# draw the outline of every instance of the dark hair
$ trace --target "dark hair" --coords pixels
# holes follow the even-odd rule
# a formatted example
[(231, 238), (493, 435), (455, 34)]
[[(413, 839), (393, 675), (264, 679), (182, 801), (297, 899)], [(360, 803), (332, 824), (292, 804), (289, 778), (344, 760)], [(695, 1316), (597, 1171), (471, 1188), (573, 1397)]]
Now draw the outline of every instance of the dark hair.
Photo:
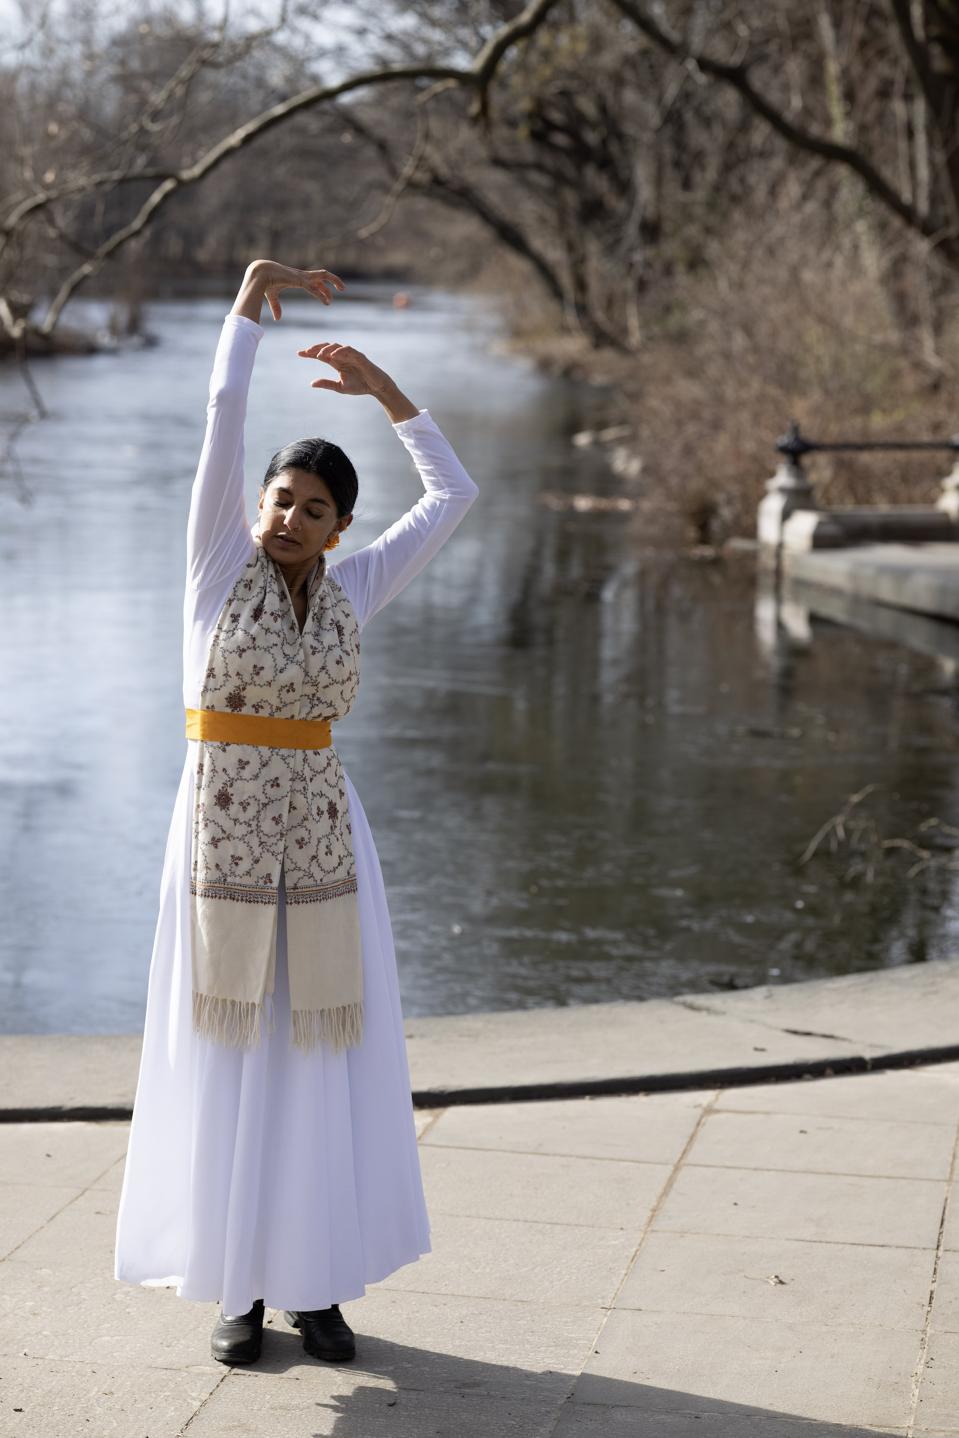
[(358, 480), (353, 464), (343, 450), (333, 442), (320, 437), (314, 437), (291, 442), (274, 454), (269, 463), (263, 481), (264, 489), (281, 473), (294, 468), (307, 471), (324, 480), (333, 496), (339, 519), (352, 513), (358, 494)]

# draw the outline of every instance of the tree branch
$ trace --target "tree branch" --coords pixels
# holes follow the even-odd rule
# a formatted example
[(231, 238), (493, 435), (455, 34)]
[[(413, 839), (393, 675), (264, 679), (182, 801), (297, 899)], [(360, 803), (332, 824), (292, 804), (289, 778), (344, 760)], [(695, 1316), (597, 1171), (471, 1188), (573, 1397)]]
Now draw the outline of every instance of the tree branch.
[(696, 66), (700, 71), (729, 85), (740, 93), (754, 111), (764, 118), (770, 126), (796, 147), (848, 168), (859, 176), (871, 194), (908, 226), (936, 245), (941, 245), (952, 253), (956, 236), (952, 230), (943, 232), (932, 217), (922, 213), (899, 193), (861, 151), (799, 127), (772, 105), (754, 86), (745, 63), (728, 64), (714, 59), (689, 45), (670, 33), (634, 0), (611, 0), (617, 9), (648, 38), (674, 58)]
[[(265, 111), (228, 134), (191, 165), (168, 172), (128, 223), (114, 232), (62, 282), (37, 330), (46, 336), (52, 332), (67, 301), (120, 248), (143, 231), (174, 193), (203, 179), (234, 153), (296, 114), (353, 91), (381, 84), (432, 79), (474, 88), (477, 93), (472, 110), (473, 115), (486, 114), (487, 94), (499, 63), (512, 45), (534, 33), (559, 0), (530, 0), (521, 13), (493, 34), (467, 68), (425, 63), (382, 68), (358, 73), (336, 84), (316, 85)], [(0, 229), (0, 238), (8, 242), (12, 233), (21, 226), (27, 216), (50, 202), (51, 196), (45, 191), (21, 203)], [(81, 181), (76, 187), (66, 187), (74, 194), (92, 186)], [(12, 335), (16, 339), (26, 325), (26, 316)], [(144, 178), (142, 174), (123, 178)]]

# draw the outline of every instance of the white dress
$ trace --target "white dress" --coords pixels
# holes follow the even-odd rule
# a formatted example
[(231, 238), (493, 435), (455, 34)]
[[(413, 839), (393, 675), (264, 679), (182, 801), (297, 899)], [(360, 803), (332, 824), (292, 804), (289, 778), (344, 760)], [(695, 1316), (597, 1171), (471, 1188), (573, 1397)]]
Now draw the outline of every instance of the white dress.
[[(260, 1297), (269, 1308), (315, 1309), (362, 1296), (366, 1286), (430, 1251), (430, 1230), (420, 1173), (394, 947), (384, 884), (369, 824), (348, 774), (346, 779), (356, 871), (364, 974), (364, 1032), (361, 1044), (334, 1054), (324, 1045), (308, 1053), (291, 1047), (284, 890), (280, 887), (275, 970), (275, 1029), (250, 1050), (229, 1049), (193, 1032), (189, 889), (196, 741), (185, 741), (187, 749), (166, 847), (159, 911), (149, 976), (142, 1052), (116, 1230), (114, 1277), (128, 1283), (174, 1287), (181, 1298), (222, 1303), (224, 1314), (245, 1314)], [(184, 606), (184, 707), (197, 707), (210, 641), (221, 609), (253, 546), (243, 495), (244, 427), (248, 389), (263, 326), (233, 313), (223, 321), (211, 378), (206, 430), (187, 525), (187, 579)], [(427, 410), (392, 426), (415, 464), (426, 493), (371, 544), (336, 562), (330, 550), (327, 561), (354, 606), (360, 629), (422, 569), (464, 517), (479, 492)]]

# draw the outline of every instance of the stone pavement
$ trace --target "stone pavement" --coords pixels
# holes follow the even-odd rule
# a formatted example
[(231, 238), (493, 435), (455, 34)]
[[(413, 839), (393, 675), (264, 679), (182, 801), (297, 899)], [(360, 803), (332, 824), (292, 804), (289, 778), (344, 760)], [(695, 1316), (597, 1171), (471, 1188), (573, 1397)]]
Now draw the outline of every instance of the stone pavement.
[(342, 1307), (357, 1334), (357, 1359), (349, 1365), (322, 1364), (303, 1354), (299, 1337), (271, 1310), (260, 1364), (231, 1370), (210, 1359), (208, 1342), (218, 1307), (179, 1300), (173, 1290), (139, 1289), (112, 1279), (112, 1248), (128, 1125), (121, 1121), (10, 1122), (0, 1129), (0, 1434), (47, 1438), (231, 1438), (262, 1434), (277, 1438), (664, 1438), (855, 1438), (856, 1434), (959, 1435), (959, 1219), (952, 1201), (959, 1122), (959, 1062), (850, 1075), (675, 1092), (446, 1106), (416, 1112), (434, 1250)]

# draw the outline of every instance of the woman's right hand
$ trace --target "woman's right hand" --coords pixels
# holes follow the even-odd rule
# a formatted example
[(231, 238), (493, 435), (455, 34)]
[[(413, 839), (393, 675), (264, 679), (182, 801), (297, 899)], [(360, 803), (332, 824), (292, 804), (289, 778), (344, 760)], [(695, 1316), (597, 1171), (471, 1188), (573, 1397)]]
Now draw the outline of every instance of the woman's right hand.
[(326, 304), (330, 304), (332, 299), (332, 286), (344, 291), (346, 285), (342, 278), (327, 269), (299, 269), (268, 260), (254, 260), (247, 268), (246, 279), (253, 282), (270, 307), (274, 320), (279, 321), (282, 311), (278, 296), (280, 290), (288, 288), (301, 289), (319, 298)]

